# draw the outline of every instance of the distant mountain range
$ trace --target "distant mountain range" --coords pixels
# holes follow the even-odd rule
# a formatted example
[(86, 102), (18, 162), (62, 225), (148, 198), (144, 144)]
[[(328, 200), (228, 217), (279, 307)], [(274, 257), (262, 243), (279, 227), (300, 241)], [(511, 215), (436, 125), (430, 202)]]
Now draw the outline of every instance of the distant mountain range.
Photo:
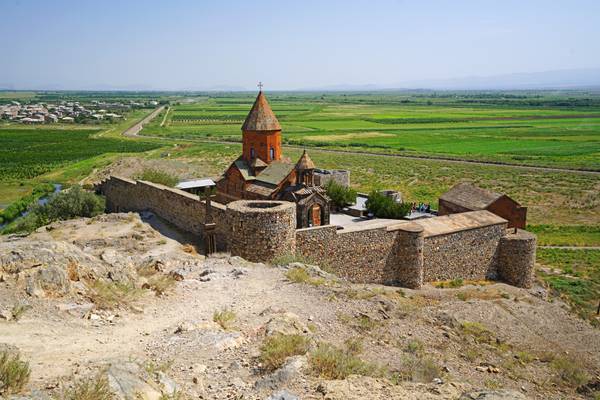
[(594, 69), (576, 69), (526, 73), (518, 73), (488, 76), (477, 76), (449, 79), (427, 80), (410, 81), (387, 85), (369, 84), (360, 85), (344, 84), (311, 88), (303, 90), (326, 91), (367, 91), (401, 89), (411, 90), (420, 89), (451, 90), (514, 90), (537, 89), (558, 89), (581, 88), (600, 88), (600, 68)]
[[(341, 84), (313, 87), (298, 88), (294, 90), (307, 91), (369, 91), (392, 90), (510, 90), (568, 89), (589, 88), (600, 89), (600, 67), (591, 69), (573, 69), (526, 73), (517, 73), (488, 76), (473, 76), (449, 79), (435, 79), (400, 82), (392, 84)], [(112, 85), (105, 84), (87, 85), (83, 86), (79, 89), (60, 84), (35, 85), (31, 87), (19, 88), (9, 83), (0, 83), (0, 90), (87, 90), (110, 91), (200, 91), (227, 92), (255, 90), (235, 85), (223, 85), (202, 86), (198, 85), (185, 88), (170, 89), (154, 87), (148, 84)]]

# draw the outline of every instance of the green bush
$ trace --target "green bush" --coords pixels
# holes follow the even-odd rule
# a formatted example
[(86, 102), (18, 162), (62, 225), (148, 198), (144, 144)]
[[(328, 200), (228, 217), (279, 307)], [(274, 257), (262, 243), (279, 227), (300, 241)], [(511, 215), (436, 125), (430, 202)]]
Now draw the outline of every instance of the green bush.
[(104, 212), (105, 206), (103, 198), (92, 193), (83, 190), (80, 186), (76, 185), (67, 190), (55, 194), (51, 196), (46, 204), (42, 205), (36, 204), (30, 207), (28, 214), (9, 225), (2, 230), (2, 234), (17, 233), (29, 233), (40, 227), (57, 220), (64, 220), (79, 217), (92, 217)]
[(8, 394), (20, 392), (28, 381), (29, 380), (30, 372), (29, 364), (25, 361), (21, 361), (18, 354), (11, 354), (7, 351), (0, 352), (0, 395), (4, 396)]
[(327, 196), (331, 199), (334, 205), (339, 208), (342, 208), (355, 203), (357, 194), (356, 190), (344, 186), (332, 180), (331, 180), (324, 186), (327, 192)]
[(382, 218), (400, 219), (404, 217), (409, 213), (411, 206), (409, 203), (398, 203), (389, 197), (374, 189), (369, 195), (366, 205), (367, 211), (377, 217)]
[(352, 374), (358, 375), (371, 376), (377, 371), (376, 367), (366, 362), (355, 356), (352, 352), (347, 349), (340, 349), (331, 345), (326, 343), (322, 343), (313, 351), (310, 354), (309, 360), (313, 373), (320, 377), (328, 379), (344, 379)]
[(287, 358), (296, 355), (302, 355), (306, 353), (308, 349), (308, 340), (304, 337), (300, 335), (286, 335), (280, 334), (278, 335), (272, 336), (265, 340), (260, 350), (261, 352), (260, 359), (264, 367), (268, 371), (272, 371), (281, 367)]
[(137, 178), (135, 179), (147, 181), (164, 185), (170, 187), (176, 186), (179, 181), (177, 177), (170, 174), (166, 172), (155, 169), (145, 169), (142, 173), (135, 177)]

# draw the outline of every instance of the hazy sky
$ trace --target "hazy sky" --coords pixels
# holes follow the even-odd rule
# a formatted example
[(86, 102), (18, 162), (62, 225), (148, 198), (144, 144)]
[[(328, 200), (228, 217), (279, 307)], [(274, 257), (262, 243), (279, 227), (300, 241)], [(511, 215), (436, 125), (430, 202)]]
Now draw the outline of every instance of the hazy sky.
[(420, 80), (568, 69), (600, 67), (600, 0), (566, 0), (492, 0), (334, 1), (321, 0), (271, 1), (172, 1), (2, 0), (0, 10), (0, 86), (12, 85), (17, 88), (59, 87), (63, 88), (132, 87), (151, 89), (197, 89), (226, 85), (254, 89), (258, 80), (265, 81), (265, 89), (290, 89), (339, 84), (390, 84)]

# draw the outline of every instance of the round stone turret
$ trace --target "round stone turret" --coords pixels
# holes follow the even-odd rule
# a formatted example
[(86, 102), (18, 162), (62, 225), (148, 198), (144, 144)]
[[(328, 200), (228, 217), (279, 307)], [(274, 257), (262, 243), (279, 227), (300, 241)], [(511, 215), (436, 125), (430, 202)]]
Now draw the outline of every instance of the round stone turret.
[(226, 210), (226, 221), (229, 228), (228, 241), (228, 250), (232, 255), (241, 257), (247, 260), (255, 262), (268, 262), (280, 256), (293, 255), (295, 251), (296, 205), (290, 202), (279, 201), (240, 200), (229, 203)]
[(400, 226), (397, 235), (394, 249), (397, 262), (396, 268), (396, 279), (399, 284), (406, 287), (416, 289), (420, 288), (423, 284), (424, 268), (424, 259), (423, 255), (424, 239), (424, 228), (416, 223), (408, 223)]
[(533, 277), (536, 255), (536, 247), (537, 237), (532, 233), (519, 229), (515, 234), (512, 230), (507, 235), (501, 238), (498, 249), (497, 268), (499, 278), (509, 284), (520, 287), (529, 288), (533, 285)]

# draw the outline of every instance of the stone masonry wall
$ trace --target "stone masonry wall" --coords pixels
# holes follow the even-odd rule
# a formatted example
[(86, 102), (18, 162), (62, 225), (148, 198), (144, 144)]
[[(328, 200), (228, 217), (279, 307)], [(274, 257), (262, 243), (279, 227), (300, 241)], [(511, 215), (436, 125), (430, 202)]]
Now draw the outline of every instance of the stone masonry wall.
[(517, 233), (509, 233), (501, 239), (498, 254), (498, 274), (500, 279), (512, 285), (528, 288), (532, 286), (534, 278), (533, 278), (536, 254), (536, 236), (526, 231), (518, 230)]
[[(206, 206), (205, 202), (200, 200), (198, 196), (176, 189), (145, 181), (135, 181), (114, 176), (99, 185), (99, 189), (106, 197), (106, 207), (108, 212), (150, 211), (185, 231), (201, 235), (205, 216)], [(225, 206), (219, 203), (211, 202), (211, 210), (213, 221), (223, 221), (225, 217)], [(217, 223), (217, 245), (221, 248), (225, 247), (226, 225)]]
[(506, 224), (498, 224), (450, 232), (444, 234), (424, 236), (421, 230), (412, 228), (416, 223), (388, 227), (364, 229), (345, 232), (330, 226), (300, 229), (296, 231), (296, 253), (312, 262), (329, 267), (341, 276), (355, 282), (398, 284), (402, 286), (418, 288), (424, 282), (457, 278), (472, 279), (497, 278), (497, 250), (505, 231)]
[(501, 239), (505, 233), (506, 224), (501, 224), (460, 231), (442, 235), (426, 237), (424, 245), (424, 281), (432, 281), (447, 280), (458, 278), (477, 280), (488, 278), (493, 279), (497, 278), (496, 263), (496, 252)]
[[(355, 282), (393, 284), (417, 288), (424, 282), (458, 278), (469, 279), (500, 279), (517, 286), (526, 287), (531, 286), (536, 244), (536, 236), (520, 230), (517, 234), (506, 234), (506, 220), (492, 221), (477, 220), (477, 215), (471, 216), (467, 225), (452, 225), (441, 218), (423, 232), (424, 222), (400, 222), (396, 225), (338, 230), (335, 226), (323, 226), (296, 230), (295, 204), (286, 202), (265, 202), (274, 206), (262, 206), (260, 201), (233, 201), (227, 206), (212, 201), (211, 212), (216, 223), (218, 247), (252, 261), (269, 261), (281, 255), (295, 254), (319, 265), (331, 268), (340, 276)], [(148, 182), (112, 177), (97, 188), (107, 197), (107, 211), (150, 211), (188, 232), (202, 234), (206, 204), (196, 196), (179, 190)]]
[(365, 230), (344, 232), (337, 232), (335, 226), (322, 226), (324, 227), (307, 228), (296, 230), (296, 253), (306, 259), (317, 264), (325, 266), (333, 270), (340, 276), (355, 282), (390, 283), (396, 282), (395, 266), (388, 261), (395, 240), (396, 232), (389, 232), (384, 228), (378, 228)]
[(341, 185), (345, 187), (350, 187), (350, 171), (346, 170), (315, 170), (314, 175), (314, 181), (315, 185), (320, 186), (325, 186), (328, 182), (332, 180)]
[(255, 262), (262, 262), (271, 261), (280, 256), (294, 254), (296, 243), (295, 229), (296, 225), (296, 205), (290, 202), (282, 201), (261, 201), (257, 200), (247, 201), (242, 200), (229, 203), (226, 210), (226, 223), (229, 228), (227, 238), (228, 249), (231, 254)]

